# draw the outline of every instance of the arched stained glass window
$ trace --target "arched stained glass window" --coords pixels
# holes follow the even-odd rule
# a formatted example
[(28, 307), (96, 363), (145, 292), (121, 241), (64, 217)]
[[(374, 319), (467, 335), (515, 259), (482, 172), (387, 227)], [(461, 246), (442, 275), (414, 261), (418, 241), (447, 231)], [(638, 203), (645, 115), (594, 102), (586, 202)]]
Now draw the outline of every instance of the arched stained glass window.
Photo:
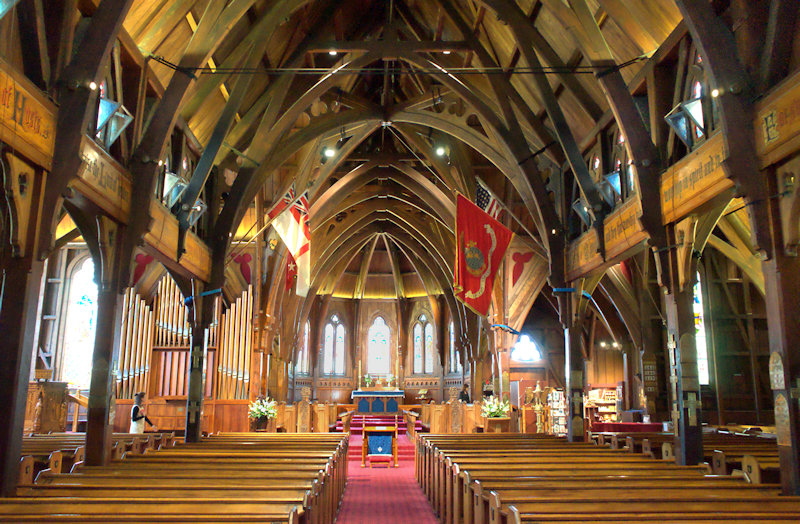
[(433, 325), (428, 320), (426, 316), (422, 314), (415, 323), (413, 329), (414, 359), (413, 372), (419, 374), (433, 372), (434, 354), (434, 340)]
[(425, 328), (425, 373), (432, 373), (434, 369), (434, 340), (433, 325), (430, 323), (426, 323)]
[(323, 359), (323, 373), (327, 375), (343, 375), (345, 364), (345, 328), (340, 322), (337, 315), (332, 315), (329, 321), (324, 328)]
[(384, 375), (389, 375), (391, 372), (391, 357), (390, 344), (391, 332), (389, 327), (382, 317), (378, 316), (374, 321), (368, 332), (368, 361), (367, 368), (369, 374)]
[(414, 360), (413, 367), (414, 373), (424, 373), (423, 362), (423, 341), (422, 343), (423, 330), (420, 323), (415, 323), (413, 331)]
[(83, 389), (88, 389), (91, 381), (92, 357), (94, 346), (97, 308), (97, 286), (94, 281), (94, 264), (90, 257), (77, 266), (71, 277), (67, 309), (62, 358), (61, 380), (69, 383), (70, 387), (77, 387)]
[(455, 345), (455, 333), (454, 324), (452, 321), (449, 326), (449, 339), (450, 369), (450, 373), (462, 373), (462, 365), (457, 351)]
[(698, 375), (700, 384), (707, 385), (710, 383), (706, 333), (704, 322), (703, 299), (699, 273), (698, 272), (693, 291), (694, 297), (693, 304), (693, 308), (695, 324), (695, 343), (696, 347)]
[(520, 335), (519, 339), (513, 348), (510, 356), (511, 360), (526, 362), (533, 362), (542, 360), (542, 354), (536, 343), (528, 335)]
[(310, 326), (308, 320), (304, 327), (303, 337), (297, 363), (296, 369), (299, 374), (308, 374), (309, 370), (309, 340)]

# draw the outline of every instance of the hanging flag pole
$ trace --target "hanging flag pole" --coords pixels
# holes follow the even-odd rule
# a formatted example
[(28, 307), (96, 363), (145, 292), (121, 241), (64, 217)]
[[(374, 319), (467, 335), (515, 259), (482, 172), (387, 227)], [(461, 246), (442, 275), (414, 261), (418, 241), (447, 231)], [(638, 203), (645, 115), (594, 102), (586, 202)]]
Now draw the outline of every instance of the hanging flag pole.
[(536, 253), (545, 258), (549, 258), (545, 248), (521, 221), (505, 204), (501, 199), (496, 196), (488, 186), (480, 177), (476, 176), (476, 180), (482, 187), (485, 190), (496, 200), (498, 204), (520, 227), (531, 239), (534, 244)]
[[(270, 227), (278, 215), (275, 215), (267, 220), (264, 226), (257, 231), (249, 240), (242, 245), (240, 243), (235, 247), (239, 248), (235, 251), (231, 250), (229, 254), (229, 258), (226, 262), (226, 266), (228, 264), (239, 254), (262, 233)], [(302, 193), (300, 196), (296, 195), (294, 199), (285, 207), (289, 208), (297, 203), (302, 198)]]

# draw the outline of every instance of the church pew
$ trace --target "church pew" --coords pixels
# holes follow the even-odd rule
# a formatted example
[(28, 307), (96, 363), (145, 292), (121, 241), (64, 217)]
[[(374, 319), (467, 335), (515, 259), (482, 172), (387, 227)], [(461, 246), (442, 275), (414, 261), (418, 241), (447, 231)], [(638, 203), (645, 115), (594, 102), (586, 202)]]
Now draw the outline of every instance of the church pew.
[[(788, 501), (777, 497), (777, 486), (751, 486), (730, 477), (704, 477), (702, 467), (683, 467), (658, 461), (643, 460), (656, 466), (650, 474), (632, 477), (629, 469), (613, 468), (606, 471), (589, 467), (591, 475), (586, 475), (586, 466), (572, 472), (559, 466), (553, 469), (547, 464), (520, 466), (521, 457), (509, 458), (505, 449), (493, 457), (491, 448), (480, 450), (485, 460), (469, 452), (460, 454), (467, 459), (456, 459), (457, 449), (444, 459), (451, 460), (456, 476), (467, 479), (465, 485), (477, 491), (480, 496), (461, 492), (462, 507), (478, 505), (458, 514), (458, 498), (445, 497), (454, 505), (442, 512), (440, 504), (435, 505), (446, 522), (462, 522), (463, 517), (475, 522), (518, 522), (514, 518), (532, 522), (555, 521), (591, 522), (597, 520), (597, 499), (606, 497), (621, 489), (628, 494), (614, 511), (614, 519), (636, 521), (639, 515), (650, 521), (669, 520), (687, 511), (696, 519), (703, 514), (733, 518), (749, 515), (761, 520), (790, 520), (798, 516), (797, 498)], [(585, 509), (564, 500), (571, 495), (580, 497), (583, 491), (588, 492)], [(498, 504), (492, 512), (489, 495), (496, 487), (503, 496), (503, 505)], [(559, 456), (551, 449), (541, 452), (545, 461)], [(619, 460), (620, 451), (607, 451), (611, 462)], [(663, 492), (665, 500), (654, 506), (649, 499), (656, 500)], [(537, 451), (528, 447), (520, 453), (535, 456)], [(437, 454), (445, 453), (434, 437)], [(470, 486), (471, 474), (480, 480)], [(575, 460), (562, 453), (560, 458), (566, 461)], [(423, 473), (424, 481), (430, 484), (434, 481)], [(493, 486), (489, 491), (484, 491), (483, 483)], [(461, 441), (464, 447), (469, 447), (470, 441)], [(582, 455), (586, 448), (576, 448)], [(706, 492), (706, 497), (696, 495)], [(538, 504), (540, 509), (531, 510)]]
[[(447, 456), (445, 467), (436, 467), (424, 473), (430, 480), (427, 484), (423, 484), (425, 491), (435, 508), (445, 515), (455, 495), (461, 492), (453, 472), (453, 465), (475, 469), (489, 469), (489, 473), (507, 476), (526, 468), (534, 468), (541, 474), (551, 474), (570, 467), (573, 472), (564, 472), (584, 475), (591, 470), (606, 470), (610, 467), (622, 468), (630, 474), (651, 474), (660, 469), (660, 465), (650, 463), (644, 459), (619, 452), (610, 452), (592, 445), (574, 444), (570, 450), (561, 442), (540, 441), (540, 446), (550, 448), (539, 451), (528, 442), (525, 449), (519, 448), (516, 455), (509, 457), (507, 452), (498, 452), (487, 449), (481, 452), (483, 456), (476, 456), (469, 454), (458, 456), (458, 452), (453, 452), (451, 456)], [(442, 462), (441, 458), (445, 452), (441, 450), (437, 441), (437, 459), (440, 466)], [(512, 462), (499, 470), (495, 470), (497, 463), (505, 461)], [(589, 458), (574, 454), (577, 450), (590, 452)], [(526, 456), (520, 456), (518, 452), (524, 452)], [(700, 468), (697, 472), (703, 472), (706, 468)], [(504, 446), (505, 442), (496, 445)], [(619, 463), (614, 465), (613, 459)], [(683, 474), (686, 470), (678, 470)], [(554, 443), (556, 448), (552, 449)]]
[[(313, 440), (301, 436), (294, 450), (290, 440), (265, 437), (256, 434), (205, 439), (197, 445), (187, 444), (113, 462), (109, 467), (78, 467), (76, 473), (68, 475), (41, 474), (34, 487), (21, 489), (18, 494), (32, 497), (20, 500), (49, 499), (40, 495), (51, 494), (50, 501), (72, 500), (89, 508), (94, 500), (116, 504), (125, 502), (113, 500), (113, 493), (123, 491), (127, 499), (150, 500), (154, 497), (174, 502), (174, 506), (166, 505), (150, 516), (140, 513), (113, 512), (113, 520), (130, 521), (154, 520), (167, 522), (196, 521), (260, 521), (324, 523), (332, 521), (344, 487), (347, 453), (347, 439), (340, 435), (332, 439), (319, 439), (318, 446), (322, 451), (309, 448)], [(173, 511), (184, 503), (214, 504), (223, 499), (227, 509), (210, 509), (204, 519), (191, 513)], [(104, 513), (104, 508), (81, 515), (71, 521), (98, 521), (112, 513)], [(31, 511), (23, 512), (14, 507), (14, 520), (23, 522), (37, 520)], [(0, 518), (9, 509), (0, 507)], [(230, 506), (229, 500), (243, 505)]]
[(34, 459), (30, 456), (21, 456), (20, 461), (18, 479), (18, 485), (24, 486), (33, 484), (35, 467)]
[(780, 482), (780, 458), (776, 455), (758, 457), (749, 454), (742, 457), (742, 470), (752, 484), (775, 483)]
[(715, 474), (723, 475), (730, 474), (737, 470), (742, 470), (742, 465), (744, 456), (749, 455), (757, 459), (761, 459), (766, 461), (771, 459), (778, 460), (778, 454), (777, 446), (763, 448), (757, 447), (739, 447), (735, 448), (721, 447), (724, 449), (715, 449), (712, 453), (711, 462), (712, 470)]
[(120, 498), (39, 497), (0, 498), (0, 519), (17, 522), (118, 522), (219, 522), (225, 520), (263, 522), (301, 522), (297, 516), (297, 503), (293, 501), (288, 502), (256, 501), (250, 498), (239, 499), (227, 498)]

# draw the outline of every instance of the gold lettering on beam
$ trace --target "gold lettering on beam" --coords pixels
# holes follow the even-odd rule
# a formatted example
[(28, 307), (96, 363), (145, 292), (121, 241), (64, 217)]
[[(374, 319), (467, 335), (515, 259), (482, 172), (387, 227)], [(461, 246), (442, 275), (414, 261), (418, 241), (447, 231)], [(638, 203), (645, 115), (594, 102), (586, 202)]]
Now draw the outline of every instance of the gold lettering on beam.
[(43, 167), (50, 169), (54, 147), (56, 108), (20, 73), (4, 61), (0, 60), (0, 138)]
[(82, 161), (81, 167), (76, 180), (70, 185), (83, 194), (120, 222), (126, 223), (130, 209), (132, 185), (127, 172), (100, 147), (85, 135), (82, 139), (80, 156)]
[(718, 132), (710, 138), (701, 146), (665, 171), (661, 178), (661, 195), (663, 219), (664, 224), (674, 222), (686, 215), (701, 205), (733, 186), (732, 181), (726, 177), (722, 164), (727, 157), (722, 133)]
[(785, 81), (759, 102), (756, 109), (757, 115), (754, 125), (756, 137), (756, 144), (763, 168), (786, 157), (797, 149), (800, 144), (800, 74), (796, 74)]

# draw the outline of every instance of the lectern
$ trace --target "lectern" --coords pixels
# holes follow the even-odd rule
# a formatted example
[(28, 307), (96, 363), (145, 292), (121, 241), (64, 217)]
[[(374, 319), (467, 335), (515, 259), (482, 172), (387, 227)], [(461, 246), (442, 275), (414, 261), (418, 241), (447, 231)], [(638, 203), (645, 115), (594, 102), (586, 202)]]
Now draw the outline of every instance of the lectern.
[(362, 456), (362, 467), (366, 467), (367, 458), (372, 468), (373, 462), (386, 462), (388, 466), (393, 461), (394, 467), (398, 467), (397, 442), (397, 434), (398, 430), (397, 426), (371, 426), (363, 428)]

